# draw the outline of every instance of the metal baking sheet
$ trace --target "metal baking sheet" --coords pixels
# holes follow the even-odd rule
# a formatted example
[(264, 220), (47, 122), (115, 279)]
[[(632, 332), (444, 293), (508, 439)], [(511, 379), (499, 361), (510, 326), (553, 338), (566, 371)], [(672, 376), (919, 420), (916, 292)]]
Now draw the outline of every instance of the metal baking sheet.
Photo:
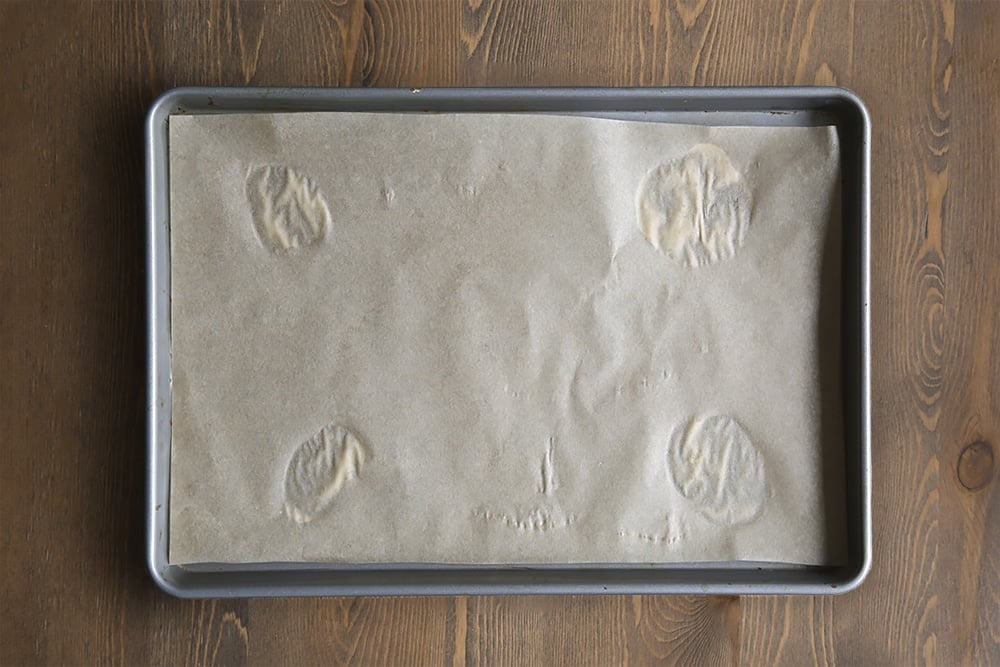
[[(183, 597), (240, 597), (328, 595), (627, 593), (636, 594), (827, 594), (844, 592), (859, 586), (871, 565), (869, 265), (870, 118), (862, 102), (848, 90), (809, 86), (805, 88), (665, 88), (620, 89), (598, 88), (380, 89), (266, 88), (180, 88), (167, 92), (152, 105), (146, 123), (148, 351), (147, 445), (148, 453), (147, 562), (155, 582), (168, 593)], [(842, 291), (840, 346), (842, 364), (848, 560), (845, 566), (822, 567), (753, 563), (706, 563), (516, 566), (453, 566), (410, 564), (361, 565), (288, 563), (169, 565), (168, 560), (171, 390), (168, 126), (170, 115), (193, 114), (292, 112), (298, 111), (559, 113), (621, 119), (712, 125), (777, 126), (835, 125), (841, 149)]]

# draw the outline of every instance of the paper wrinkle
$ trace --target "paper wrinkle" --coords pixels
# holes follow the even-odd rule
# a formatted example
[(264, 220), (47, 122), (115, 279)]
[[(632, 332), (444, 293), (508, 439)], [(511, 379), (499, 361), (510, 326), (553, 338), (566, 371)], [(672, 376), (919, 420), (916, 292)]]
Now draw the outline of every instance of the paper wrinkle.
[[(819, 564), (843, 559), (843, 537), (826, 535), (827, 518), (843, 511), (843, 496), (824, 487), (824, 448), (843, 446), (838, 424), (820, 423), (821, 410), (839, 412), (840, 405), (822, 404), (816, 369), (822, 354), (817, 336), (821, 267), (840, 169), (834, 128), (725, 128), (533, 115), (301, 113), (170, 117), (173, 414), (169, 548), (171, 562), (274, 562), (599, 563), (751, 560)], [(636, 195), (646, 174), (707, 142), (725, 153), (753, 195), (751, 224), (734, 255), (689, 268), (661, 254), (643, 236)], [(678, 490), (671, 477), (670, 437), (678, 426), (709, 415), (730, 415), (749, 435), (766, 467), (768, 494), (758, 515), (739, 525), (719, 526)], [(289, 167), (310, 178), (333, 212), (330, 233), (319, 242), (281, 254), (270, 253), (256, 238), (245, 186), (248, 173), (262, 165)], [(324, 426), (337, 423), (361, 434), (374, 457), (304, 526), (289, 520), (284, 508), (284, 473), (296, 449)]]

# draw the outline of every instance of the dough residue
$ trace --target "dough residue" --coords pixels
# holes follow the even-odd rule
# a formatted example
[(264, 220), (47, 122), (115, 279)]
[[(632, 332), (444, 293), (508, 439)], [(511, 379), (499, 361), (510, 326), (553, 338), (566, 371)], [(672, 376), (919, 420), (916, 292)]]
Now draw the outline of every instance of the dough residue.
[(319, 513), (326, 509), (347, 481), (354, 479), (361, 473), (367, 458), (366, 450), (358, 438), (350, 430), (338, 425), (328, 425), (298, 447), (287, 467), (285, 478), (285, 507), (287, 516), (300, 525), (308, 523)]
[(650, 243), (670, 258), (692, 267), (713, 263), (733, 256), (743, 243), (750, 224), (751, 194), (741, 175), (735, 168), (726, 152), (714, 145), (701, 143), (679, 158), (658, 166), (648, 173), (638, 191), (637, 204), (639, 224)]
[(715, 415), (707, 417), (691, 419), (687, 424), (674, 430), (670, 444), (670, 469), (674, 483), (683, 496), (694, 503), (700, 513), (716, 524), (733, 525), (746, 523), (756, 518), (763, 507), (766, 496), (766, 483), (763, 459), (745, 431), (735, 419), (724, 415)]
[(288, 167), (274, 166), (260, 166), (250, 169), (246, 182), (246, 192), (252, 213), (255, 232), (262, 244), (273, 252), (280, 253), (296, 248), (305, 247), (320, 241), (326, 236), (331, 225), (331, 216), (327, 203), (312, 179)]

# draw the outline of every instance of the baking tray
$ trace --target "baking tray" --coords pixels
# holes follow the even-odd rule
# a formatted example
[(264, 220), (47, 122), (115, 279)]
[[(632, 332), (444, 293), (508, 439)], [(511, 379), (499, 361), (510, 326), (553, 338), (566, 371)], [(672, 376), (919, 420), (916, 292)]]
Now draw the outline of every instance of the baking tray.
[[(871, 565), (870, 452), (870, 318), (869, 313), (870, 119), (862, 102), (846, 89), (823, 87), (721, 88), (579, 88), (351, 89), (295, 88), (204, 88), (177, 88), (162, 95), (150, 108), (146, 123), (148, 358), (147, 440), (147, 558), (152, 577), (163, 590), (180, 597), (245, 597), (325, 595), (498, 594), (827, 594), (844, 592), (859, 586)], [(182, 566), (168, 564), (168, 540), (171, 410), (168, 125), (170, 115), (301, 111), (553, 113), (636, 120), (714, 125), (781, 126), (835, 125), (841, 150), (842, 280), (840, 343), (844, 429), (844, 477), (846, 485), (847, 564), (836, 568), (766, 563), (708, 563), (524, 566), (454, 566), (411, 564), (359, 565), (308, 563), (206, 564)]]

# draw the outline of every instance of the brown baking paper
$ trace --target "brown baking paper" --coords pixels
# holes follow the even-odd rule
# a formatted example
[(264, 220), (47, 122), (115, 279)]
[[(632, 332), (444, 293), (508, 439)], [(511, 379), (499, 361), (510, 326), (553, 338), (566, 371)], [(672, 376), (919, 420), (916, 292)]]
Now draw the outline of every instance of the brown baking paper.
[(838, 147), (834, 128), (707, 127), (562, 116), (305, 113), (170, 117), (172, 407), (169, 554), (171, 563), (305, 561), (376, 563), (605, 563), (745, 560), (827, 565), (843, 559), (843, 503), (837, 333), (839, 264)]

